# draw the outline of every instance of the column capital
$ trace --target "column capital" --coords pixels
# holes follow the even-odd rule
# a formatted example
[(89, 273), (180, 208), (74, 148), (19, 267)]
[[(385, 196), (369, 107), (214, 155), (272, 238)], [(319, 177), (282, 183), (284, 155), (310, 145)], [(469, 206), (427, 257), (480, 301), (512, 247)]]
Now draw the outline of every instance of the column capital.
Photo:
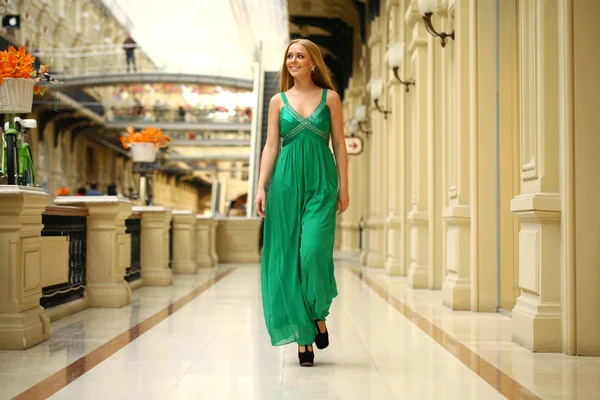
[(88, 211), (88, 219), (107, 218), (111, 218), (120, 220), (124, 220), (132, 213), (132, 204), (130, 200), (116, 196), (62, 196), (54, 199), (54, 204), (59, 205), (85, 207)]
[(560, 193), (531, 193), (529, 194), (522, 194), (512, 199), (511, 204), (511, 211), (516, 214), (534, 211), (539, 212), (544, 211), (554, 213), (559, 213), (559, 217), (560, 219), (561, 205)]
[(460, 225), (469, 226), (471, 217), (470, 215), (471, 211), (470, 206), (466, 205), (451, 205), (443, 210), (443, 219), (448, 223), (454, 225)]

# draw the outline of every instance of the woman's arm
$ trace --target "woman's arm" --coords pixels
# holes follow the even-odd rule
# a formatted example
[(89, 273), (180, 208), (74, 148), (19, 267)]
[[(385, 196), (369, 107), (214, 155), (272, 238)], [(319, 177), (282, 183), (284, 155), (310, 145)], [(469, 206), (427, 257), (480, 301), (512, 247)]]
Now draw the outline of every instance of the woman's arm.
[(331, 130), (332, 144), (336, 161), (337, 168), (339, 179), (338, 210), (339, 214), (343, 213), (349, 205), (348, 182), (348, 159), (344, 135), (342, 107), (341, 101), (338, 94), (334, 91), (330, 90), (327, 95), (327, 104), (329, 107), (331, 115)]
[(266, 202), (265, 188), (270, 180), (273, 168), (279, 152), (279, 117), (282, 99), (280, 94), (276, 94), (271, 98), (268, 113), (268, 123), (266, 143), (262, 153), (257, 192), (255, 203), (255, 209), (260, 216), (264, 217)]

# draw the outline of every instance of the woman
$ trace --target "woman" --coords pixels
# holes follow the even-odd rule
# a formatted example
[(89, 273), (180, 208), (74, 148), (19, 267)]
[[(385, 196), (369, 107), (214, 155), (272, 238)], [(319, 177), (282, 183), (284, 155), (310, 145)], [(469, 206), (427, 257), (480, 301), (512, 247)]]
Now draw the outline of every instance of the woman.
[[(325, 321), (333, 298), (338, 295), (333, 268), (333, 250), (336, 220), (336, 208), (339, 215), (346, 210), (349, 204), (347, 169), (347, 157), (343, 129), (342, 106), (318, 47), (308, 39), (298, 39), (291, 42), (286, 50), (280, 78), (281, 93), (270, 98), (267, 140), (262, 155), (259, 183), (255, 203), (256, 213), (265, 218), (261, 276), (263, 305), (266, 325), (273, 345), (282, 345), (294, 342), (298, 343), (298, 355), (301, 366), (312, 366), (314, 358), (312, 343), (321, 349), (328, 346), (328, 333)], [(328, 146), (330, 137), (336, 162)], [(264, 192), (270, 178), (268, 199)], [(280, 138), (282, 147), (278, 158)]]

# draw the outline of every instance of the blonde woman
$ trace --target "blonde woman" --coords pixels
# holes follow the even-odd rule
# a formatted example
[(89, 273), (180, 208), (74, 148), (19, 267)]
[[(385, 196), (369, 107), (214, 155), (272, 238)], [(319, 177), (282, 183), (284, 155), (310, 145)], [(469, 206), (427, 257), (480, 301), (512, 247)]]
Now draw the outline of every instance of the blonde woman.
[[(294, 342), (298, 344), (298, 358), (301, 366), (312, 366), (314, 361), (313, 342), (321, 349), (329, 345), (328, 331), (325, 323), (333, 298), (338, 295), (334, 274), (333, 255), (336, 215), (344, 212), (349, 204), (346, 150), (343, 129), (342, 106), (319, 48), (310, 40), (298, 39), (291, 42), (286, 50), (280, 78), (281, 93), (272, 97), (269, 107), (267, 140), (262, 155), (259, 181), (255, 204), (256, 212), (264, 218), (264, 241), (261, 276), (263, 307), (266, 325), (273, 345), (282, 345)], [(270, 180), (268, 198), (265, 189)], [(329, 149), (330, 138), (334, 155)], [(279, 143), (283, 146), (279, 154)]]

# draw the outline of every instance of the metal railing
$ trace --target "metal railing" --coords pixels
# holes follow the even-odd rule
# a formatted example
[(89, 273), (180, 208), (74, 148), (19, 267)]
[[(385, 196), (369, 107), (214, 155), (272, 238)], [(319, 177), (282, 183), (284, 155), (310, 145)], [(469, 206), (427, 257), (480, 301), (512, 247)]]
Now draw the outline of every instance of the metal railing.
[(52, 307), (70, 302), (84, 296), (86, 281), (86, 243), (87, 229), (86, 216), (60, 215), (55, 215), (52, 213), (45, 213), (41, 216), (44, 227), (41, 233), (42, 236), (67, 236), (69, 239), (69, 251), (68, 282), (42, 288), (42, 296), (40, 300), (40, 305), (46, 308)]
[[(158, 65), (145, 50), (136, 45), (112, 44), (103, 45), (95, 45), (74, 47), (34, 48), (29, 50), (32, 55), (50, 66), (50, 75), (62, 81), (66, 81), (73, 77), (120, 74), (130, 72), (147, 73), (151, 72), (189, 74), (193, 74), (251, 79), (252, 75), (244, 68), (217, 62), (209, 67), (205, 67), (200, 71), (196, 63), (182, 57), (181, 52), (176, 50), (167, 50), (160, 53), (163, 60), (172, 60), (168, 63), (164, 61)], [(131, 62), (126, 52), (132, 48), (135, 62)], [(173, 60), (181, 59), (179, 63)]]
[(73, 76), (79, 76), (116, 73), (133, 72), (134, 70), (138, 72), (150, 72), (163, 71), (165, 67), (160, 67), (155, 64), (147, 53), (142, 49), (138, 47), (134, 48), (135, 63), (128, 64), (125, 49), (129, 45), (115, 44), (108, 44), (63, 48), (37, 48), (31, 50), (31, 54), (45, 63), (50, 65), (50, 74), (60, 80)]
[(141, 246), (140, 242), (141, 240), (141, 219), (139, 214), (134, 214), (126, 220), (126, 233), (130, 234), (131, 238), (131, 260), (130, 267), (126, 268), (126, 273), (124, 279), (128, 282), (132, 282), (141, 278), (141, 269), (140, 256)]
[(135, 105), (124, 106), (113, 106), (105, 110), (105, 116), (108, 122), (134, 122), (143, 121), (161, 123), (171, 123), (175, 122), (188, 123), (250, 123), (252, 115), (250, 110), (240, 110), (231, 112), (214, 110), (188, 110), (175, 108), (154, 106), (152, 107), (146, 107), (140, 104)]

